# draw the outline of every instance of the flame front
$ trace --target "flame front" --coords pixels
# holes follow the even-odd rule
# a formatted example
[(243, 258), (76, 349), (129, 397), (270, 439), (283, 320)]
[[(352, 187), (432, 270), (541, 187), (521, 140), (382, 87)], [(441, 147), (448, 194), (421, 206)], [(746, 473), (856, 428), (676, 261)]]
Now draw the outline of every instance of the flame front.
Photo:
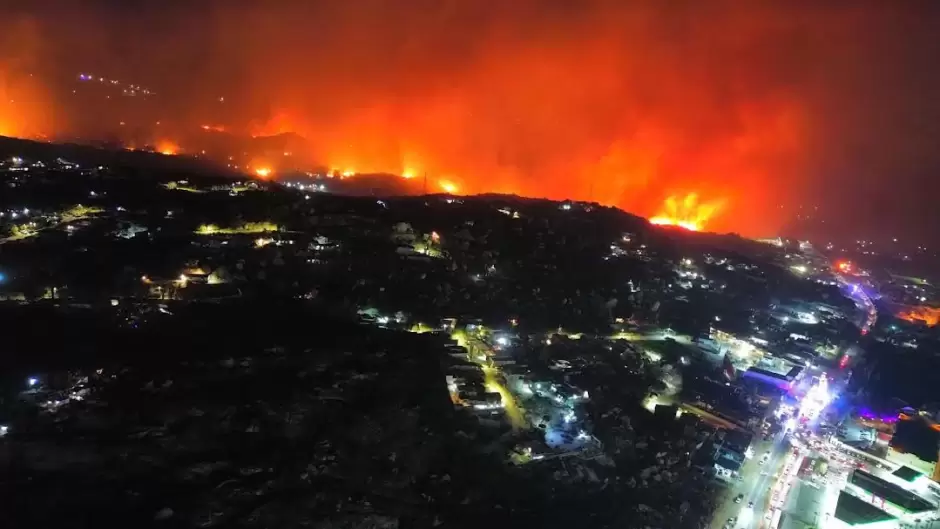
[(704, 229), (709, 221), (721, 208), (723, 202), (717, 201), (705, 203), (699, 201), (697, 193), (689, 193), (680, 200), (674, 195), (667, 198), (661, 212), (649, 220), (653, 224), (667, 226), (675, 226), (694, 231), (700, 231)]
[(169, 156), (173, 155), (177, 155), (179, 152), (179, 148), (177, 144), (171, 141), (167, 140), (162, 140), (158, 142), (155, 150), (161, 154)]

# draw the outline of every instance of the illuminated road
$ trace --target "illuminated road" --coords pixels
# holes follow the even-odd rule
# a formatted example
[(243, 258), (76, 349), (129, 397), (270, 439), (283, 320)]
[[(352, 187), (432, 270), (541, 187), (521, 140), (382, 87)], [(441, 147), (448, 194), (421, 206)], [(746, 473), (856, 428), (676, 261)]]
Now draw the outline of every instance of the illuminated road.
[[(484, 384), (487, 391), (495, 392), (500, 394), (506, 416), (514, 430), (523, 430), (528, 428), (524, 414), (513, 395), (500, 380), (500, 373), (497, 367), (489, 364), (489, 358), (493, 354), (491, 348), (484, 342), (478, 338), (470, 335), (463, 331), (456, 331), (450, 336), (460, 345), (467, 348), (472, 359), (480, 365), (484, 375)], [(481, 351), (487, 359), (480, 361), (480, 356)]]
[(0, 245), (10, 242), (14, 242), (36, 236), (41, 232), (86, 219), (91, 217), (91, 215), (104, 211), (99, 208), (93, 208), (80, 206), (76, 206), (63, 212), (59, 220), (53, 224), (39, 228), (33, 228), (18, 235), (12, 235), (4, 238), (0, 238)]
[(863, 288), (847, 279), (840, 274), (836, 274), (837, 279), (849, 292), (850, 297), (855, 301), (861, 303), (864, 307), (864, 313), (859, 317), (858, 324), (862, 335), (868, 334), (877, 320), (877, 311), (871, 299)]
[[(723, 529), (730, 518), (738, 518), (734, 528), (743, 529), (766, 527), (762, 523), (765, 509), (769, 501), (769, 494), (776, 474), (782, 469), (784, 457), (789, 451), (788, 444), (782, 432), (768, 442), (756, 437), (752, 447), (755, 456), (746, 461), (740, 471), (741, 479), (728, 487), (713, 515), (709, 529)], [(740, 503), (734, 503), (734, 498), (740, 494), (744, 496)], [(760, 465), (760, 459), (769, 452), (766, 463)], [(748, 502), (753, 502), (753, 509), (748, 509)]]
[[(737, 527), (744, 529), (755, 529), (768, 527), (771, 496), (779, 477), (783, 476), (785, 458), (790, 452), (790, 447), (785, 434), (781, 431), (769, 443), (769, 455), (763, 467), (763, 472), (750, 486), (750, 491), (745, 494), (745, 502), (753, 502), (753, 512), (750, 517), (740, 517)], [(762, 457), (762, 453), (755, 452), (755, 459)]]
[(500, 394), (506, 416), (515, 430), (520, 430), (528, 428), (523, 412), (519, 407), (514, 397), (508, 390), (499, 380), (499, 371), (494, 367), (483, 365), (484, 380), (485, 386), (488, 391), (496, 392)]

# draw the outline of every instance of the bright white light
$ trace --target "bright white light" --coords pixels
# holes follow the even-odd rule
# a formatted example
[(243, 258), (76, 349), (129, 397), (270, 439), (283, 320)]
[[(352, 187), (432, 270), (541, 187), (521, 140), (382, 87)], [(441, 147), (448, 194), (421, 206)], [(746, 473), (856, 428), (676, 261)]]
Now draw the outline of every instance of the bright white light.
[(800, 416), (815, 417), (833, 400), (833, 396), (830, 392), (828, 386), (828, 382), (824, 374), (822, 375), (817, 383), (813, 386), (810, 389), (800, 402)]
[(811, 313), (801, 312), (797, 314), (800, 322), (808, 324), (815, 324), (819, 323), (818, 317)]
[(29, 387), (33, 387), (37, 385), (38, 383), (38, 379), (34, 377), (30, 377), (27, 379), (27, 383)]
[(384, 325), (388, 323), (389, 321), (389, 317), (383, 316), (378, 318), (377, 317), (377, 321), (380, 325)]
[(501, 346), (506, 346), (510, 343), (509, 342), (508, 338), (501, 336), (496, 339), (497, 344)]

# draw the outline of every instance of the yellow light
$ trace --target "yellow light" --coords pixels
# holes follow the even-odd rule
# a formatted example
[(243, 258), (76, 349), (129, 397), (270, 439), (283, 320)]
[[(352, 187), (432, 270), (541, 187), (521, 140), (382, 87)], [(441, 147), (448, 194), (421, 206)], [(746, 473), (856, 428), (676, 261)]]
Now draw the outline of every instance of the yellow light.
[(256, 175), (262, 178), (266, 178), (270, 176), (272, 174), (272, 170), (270, 168), (266, 167), (262, 167), (255, 170)]
[(409, 169), (405, 169), (401, 175), (403, 179), (411, 179), (415, 177), (417, 173), (413, 170)]
[(443, 180), (439, 183), (441, 189), (450, 194), (454, 194), (458, 192), (459, 188), (453, 183), (449, 181)]

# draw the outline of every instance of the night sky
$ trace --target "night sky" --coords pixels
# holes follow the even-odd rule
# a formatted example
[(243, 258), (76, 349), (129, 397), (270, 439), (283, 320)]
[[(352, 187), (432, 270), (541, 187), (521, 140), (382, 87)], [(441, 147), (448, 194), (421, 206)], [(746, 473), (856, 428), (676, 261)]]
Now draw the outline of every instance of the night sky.
[(458, 181), (463, 192), (515, 192), (539, 197), (592, 199), (647, 215), (657, 215), (667, 197), (697, 193), (700, 204), (716, 209), (707, 228), (756, 235), (775, 233), (789, 224), (802, 205), (825, 219), (827, 233), (933, 240), (937, 236), (940, 157), (939, 1), (703, 2), (405, 0), (245, 1), (49, 0), (3, 4), (5, 31), (0, 40), (0, 133), (27, 136), (78, 133), (108, 116), (107, 104), (74, 106), (62, 87), (83, 70), (155, 88), (161, 99), (145, 110), (121, 109), (123, 121), (164, 119), (169, 136), (208, 123), (255, 135), (294, 131), (310, 139), (309, 161), (353, 171), (424, 172)]

